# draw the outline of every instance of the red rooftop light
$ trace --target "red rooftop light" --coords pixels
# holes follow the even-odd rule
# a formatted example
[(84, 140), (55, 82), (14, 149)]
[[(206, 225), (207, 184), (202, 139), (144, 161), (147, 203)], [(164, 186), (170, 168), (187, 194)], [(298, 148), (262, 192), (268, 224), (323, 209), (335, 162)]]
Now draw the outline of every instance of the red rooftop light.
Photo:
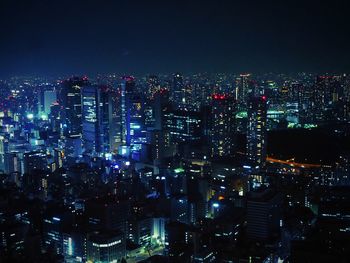
[(213, 93), (212, 98), (218, 100), (223, 100), (227, 98), (228, 97), (224, 94), (214, 94)]

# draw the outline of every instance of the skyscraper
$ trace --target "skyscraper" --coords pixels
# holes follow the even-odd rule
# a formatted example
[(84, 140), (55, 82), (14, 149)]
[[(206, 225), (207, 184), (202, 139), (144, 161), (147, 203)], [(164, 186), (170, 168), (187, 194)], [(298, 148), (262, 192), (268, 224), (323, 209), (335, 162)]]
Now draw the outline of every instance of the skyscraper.
[(121, 79), (120, 86), (121, 97), (120, 104), (121, 125), (121, 140), (123, 144), (127, 144), (127, 128), (128, 122), (127, 115), (128, 115), (127, 111), (130, 105), (129, 106), (131, 94), (134, 92), (135, 88), (135, 84), (134, 77), (130, 76), (126, 76)]
[(121, 130), (120, 101), (120, 97), (118, 92), (106, 86), (87, 86), (82, 89), (83, 117), (83, 146), (86, 153), (93, 154), (112, 151), (115, 151), (121, 142)]
[(102, 152), (103, 135), (102, 128), (102, 114), (101, 92), (99, 88), (95, 86), (87, 86), (82, 89), (82, 105), (83, 127), (83, 147), (86, 154), (94, 155)]
[(121, 105), (121, 94), (120, 90), (117, 90), (109, 89), (108, 96), (109, 101), (108, 105), (108, 109), (109, 115), (108, 113), (109, 123), (109, 147), (110, 151), (117, 151), (119, 146), (122, 144), (122, 126)]
[(192, 141), (196, 141), (200, 140), (202, 134), (202, 130), (201, 117), (199, 113), (191, 111), (168, 111), (164, 113), (164, 127), (167, 132), (169, 132), (170, 139), (172, 143), (188, 142)]
[(75, 77), (62, 82), (60, 91), (59, 92), (59, 103), (61, 107), (61, 113), (60, 119), (62, 120), (63, 130), (63, 134), (67, 135), (70, 134), (76, 135), (82, 133), (82, 117), (81, 94), (81, 90), (83, 86), (87, 86), (88, 82), (87, 78), (79, 78)]
[(144, 128), (144, 102), (142, 97), (138, 94), (130, 94), (127, 105), (126, 116), (127, 121), (126, 124), (127, 129), (126, 140), (127, 145), (130, 145), (132, 149), (136, 150), (140, 150), (141, 144), (146, 142), (146, 134)]
[(228, 95), (220, 94), (214, 94), (212, 97), (211, 120), (210, 138), (211, 150), (211, 154), (213, 157), (224, 156), (230, 156), (234, 154), (235, 147), (234, 142), (235, 123), (235, 119), (236, 104), (234, 99)]
[(176, 109), (181, 108), (181, 106), (185, 101), (184, 92), (185, 94), (184, 87), (184, 82), (183, 77), (180, 73), (176, 73), (174, 76), (173, 80), (172, 95), (172, 100)]
[(240, 74), (240, 76), (236, 78), (236, 85), (235, 98), (239, 104), (244, 105), (247, 101), (247, 96), (249, 93), (250, 86), (249, 81), (250, 83), (250, 78), (251, 74)]
[(267, 100), (266, 96), (261, 96), (257, 97), (251, 97), (248, 102), (248, 116), (247, 139), (247, 156), (254, 168), (261, 168), (265, 165), (266, 157), (266, 137), (267, 129), (266, 131), (267, 113)]
[(53, 103), (57, 101), (57, 92), (54, 88), (53, 86), (45, 86), (39, 91), (38, 106), (38, 112), (40, 117), (43, 116), (47, 116), (50, 112), (50, 107)]

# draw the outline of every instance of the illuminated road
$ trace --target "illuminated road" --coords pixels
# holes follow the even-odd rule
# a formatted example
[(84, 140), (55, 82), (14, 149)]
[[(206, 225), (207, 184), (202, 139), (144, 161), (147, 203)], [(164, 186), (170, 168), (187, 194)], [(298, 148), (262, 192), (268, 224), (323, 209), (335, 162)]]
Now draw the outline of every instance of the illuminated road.
[(319, 164), (315, 164), (301, 163), (295, 162), (291, 160), (284, 160), (276, 159), (271, 157), (267, 157), (266, 160), (267, 161), (271, 163), (276, 163), (285, 164), (293, 167), (306, 168), (319, 168), (322, 166)]
[[(320, 168), (321, 166), (328, 167), (330, 167), (326, 165), (316, 164), (303, 163), (295, 162), (294, 159), (287, 160), (283, 160), (270, 157), (268, 157), (267, 156), (266, 161), (270, 163), (274, 163), (285, 164), (293, 167), (304, 168)], [(241, 155), (246, 155), (246, 153), (242, 152), (235, 152)]]

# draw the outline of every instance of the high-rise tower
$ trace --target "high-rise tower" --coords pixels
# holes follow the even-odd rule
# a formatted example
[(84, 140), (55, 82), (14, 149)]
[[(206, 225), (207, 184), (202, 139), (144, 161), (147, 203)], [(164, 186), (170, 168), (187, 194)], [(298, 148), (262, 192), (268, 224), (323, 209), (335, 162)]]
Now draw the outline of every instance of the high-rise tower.
[(219, 94), (215, 94), (212, 96), (211, 119), (210, 141), (211, 145), (211, 154), (213, 157), (224, 156), (230, 156), (234, 154), (235, 146), (234, 148), (235, 118), (236, 104), (234, 99), (228, 95)]
[(248, 116), (247, 139), (247, 156), (254, 168), (261, 168), (265, 165), (266, 157), (266, 137), (267, 129), (266, 131), (267, 113), (267, 100), (266, 96), (260, 96), (256, 97), (251, 97), (248, 101)]
[(68, 135), (77, 135), (82, 133), (82, 115), (81, 94), (81, 90), (83, 86), (88, 86), (88, 82), (87, 78), (79, 78), (76, 77), (69, 79), (62, 82), (58, 97), (61, 108), (60, 119), (62, 120), (63, 130), (63, 134)]

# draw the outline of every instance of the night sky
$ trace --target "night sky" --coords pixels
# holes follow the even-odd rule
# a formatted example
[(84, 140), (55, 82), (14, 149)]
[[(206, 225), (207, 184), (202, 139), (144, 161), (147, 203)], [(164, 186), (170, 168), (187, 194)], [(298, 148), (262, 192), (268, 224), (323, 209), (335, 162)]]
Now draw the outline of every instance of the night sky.
[(178, 71), (185, 73), (196, 72), (248, 72), (350, 71), (350, 5), (343, 1), (303, 1), (295, 0), (263, 1), (240, 1), (236, 0), (224, 1), (217, 0), (207, 1), (116, 1), (82, 1), (78, 0), (60, 1), (0, 0), (0, 76), (9, 76), (17, 74), (55, 75), (62, 74), (129, 73), (141, 74), (148, 73), (162, 73)]

